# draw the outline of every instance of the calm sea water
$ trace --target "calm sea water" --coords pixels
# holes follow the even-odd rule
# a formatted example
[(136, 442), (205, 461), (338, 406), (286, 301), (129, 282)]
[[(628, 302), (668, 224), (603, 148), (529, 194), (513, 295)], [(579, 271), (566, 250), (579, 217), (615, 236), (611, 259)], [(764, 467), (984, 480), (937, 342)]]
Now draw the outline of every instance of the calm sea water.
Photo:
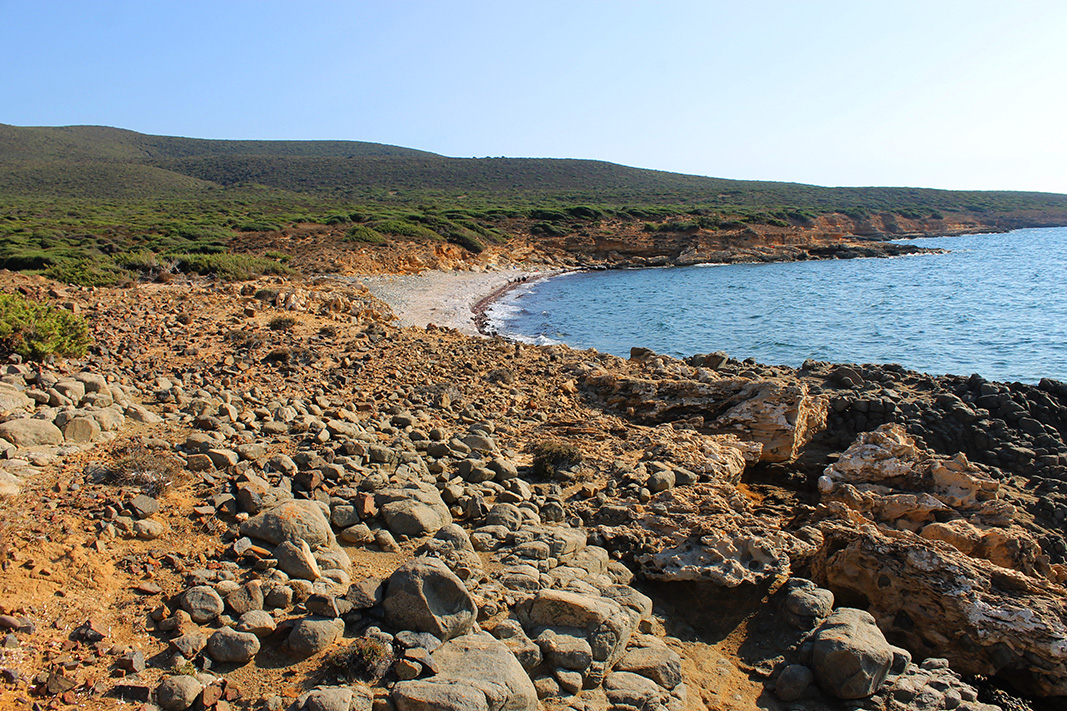
[(558, 342), (628, 357), (632, 345), (679, 357), (722, 350), (739, 359), (751, 357), (762, 363), (798, 366), (807, 358), (834, 362), (893, 363), (934, 374), (979, 374), (992, 380), (1034, 382), (1045, 376), (1067, 381), (1067, 228), (1023, 229), (1012, 233), (914, 240), (921, 246), (946, 248), (950, 254), (890, 258), (749, 265), (727, 265), (574, 273), (535, 283), (512, 293), (492, 309), (491, 316), (500, 333), (532, 342)]

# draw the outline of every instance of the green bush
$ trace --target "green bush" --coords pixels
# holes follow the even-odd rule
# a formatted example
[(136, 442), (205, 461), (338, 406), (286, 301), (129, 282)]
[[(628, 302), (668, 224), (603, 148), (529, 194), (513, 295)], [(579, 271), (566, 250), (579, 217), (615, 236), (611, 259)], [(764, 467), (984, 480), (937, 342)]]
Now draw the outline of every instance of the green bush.
[(267, 232), (280, 231), (281, 227), (276, 223), (260, 220), (247, 220), (249, 221), (239, 222), (235, 227), (242, 232)]
[(59, 260), (52, 264), (44, 271), (44, 275), (49, 278), (62, 283), (83, 286), (110, 286), (130, 282), (130, 274), (117, 266), (114, 262), (104, 259), (82, 259), (78, 260)]
[(265, 274), (290, 274), (293, 270), (275, 260), (241, 254), (173, 254), (166, 257), (175, 260), (176, 269), (183, 272), (214, 276), (225, 280), (238, 281), (249, 280)]
[(550, 222), (537, 222), (531, 226), (530, 231), (533, 234), (538, 234), (553, 237), (562, 237), (568, 234), (568, 230), (564, 228), (555, 225)]
[(460, 228), (448, 236), (448, 241), (458, 245), (469, 251), (477, 254), (485, 250), (485, 245), (479, 240), (477, 235), (471, 231)]
[(404, 219), (390, 219), (377, 222), (373, 224), (373, 228), (380, 233), (406, 237), (419, 238), (426, 238), (439, 241), (442, 239), (441, 235), (428, 227), (420, 224), (416, 224)]
[(366, 225), (358, 224), (349, 228), (344, 238), (348, 241), (372, 244), (381, 244), (387, 241), (385, 237), (376, 230)]
[(64, 357), (80, 357), (84, 355), (90, 343), (87, 323), (79, 316), (60, 308), (27, 300), (20, 294), (0, 294), (0, 354), (17, 354), (28, 359), (43, 359), (53, 355)]

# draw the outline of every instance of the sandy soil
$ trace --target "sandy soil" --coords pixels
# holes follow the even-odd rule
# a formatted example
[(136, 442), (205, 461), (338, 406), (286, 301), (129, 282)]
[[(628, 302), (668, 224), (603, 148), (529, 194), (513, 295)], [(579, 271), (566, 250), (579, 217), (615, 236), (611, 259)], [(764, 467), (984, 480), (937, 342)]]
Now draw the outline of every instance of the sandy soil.
[(430, 323), (455, 329), (467, 335), (478, 335), (476, 316), (479, 307), (484, 308), (486, 297), (502, 294), (509, 285), (534, 277), (545, 276), (556, 272), (538, 272), (510, 269), (490, 272), (444, 272), (432, 271), (416, 275), (391, 275), (358, 277), (351, 280), (360, 281), (368, 287), (373, 295), (389, 304), (400, 320), (400, 325), (424, 327)]

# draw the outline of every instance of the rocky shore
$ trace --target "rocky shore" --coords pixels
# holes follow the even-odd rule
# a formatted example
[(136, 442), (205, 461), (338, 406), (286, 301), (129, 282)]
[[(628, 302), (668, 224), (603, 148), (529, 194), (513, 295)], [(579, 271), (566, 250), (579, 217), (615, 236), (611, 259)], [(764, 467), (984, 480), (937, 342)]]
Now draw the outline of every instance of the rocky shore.
[(678, 360), (636, 348), (630, 358), (476, 337), (439, 325), (399, 326), (391, 309), (364, 287), (335, 280), (152, 284), (128, 289), (69, 289), (28, 277), (3, 274), (4, 288), (66, 305), (90, 320), (96, 345), (83, 361), (4, 364), (0, 382), (0, 522), (0, 707), (413, 711), (566, 709), (1052, 709), (1067, 697), (1067, 385), (1046, 379), (1036, 386), (910, 372), (898, 366), (809, 363), (798, 369), (770, 367), (714, 353)]

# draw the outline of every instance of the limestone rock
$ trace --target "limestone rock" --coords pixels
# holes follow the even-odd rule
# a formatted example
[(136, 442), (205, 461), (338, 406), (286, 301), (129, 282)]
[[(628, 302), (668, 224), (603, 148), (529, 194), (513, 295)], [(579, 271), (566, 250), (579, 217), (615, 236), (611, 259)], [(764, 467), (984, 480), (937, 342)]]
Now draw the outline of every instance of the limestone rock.
[[(587, 377), (586, 384), (599, 393), (614, 407), (632, 412), (636, 421), (652, 424), (697, 418), (703, 428), (716, 432), (736, 434), (743, 439), (760, 443), (762, 447), (761, 460), (776, 462), (792, 461), (817, 432), (825, 428), (828, 406), (825, 397), (811, 395), (803, 383), (740, 379), (707, 379), (707, 371), (680, 366), (680, 378), (633, 377), (600, 371)], [(703, 380), (691, 378), (705, 376)]]
[(542, 590), (531, 599), (517, 606), (514, 611), (527, 633), (536, 632), (535, 637), (547, 629), (568, 634), (580, 633), (589, 644), (592, 659), (586, 675), (592, 685), (600, 684), (609, 669), (621, 658), (628, 642), (642, 620), (640, 613), (609, 598), (560, 590)]
[(705, 580), (726, 587), (763, 581), (789, 572), (791, 556), (814, 553), (814, 544), (780, 529), (778, 520), (754, 514), (748, 500), (733, 486), (722, 483), (701, 483), (690, 487), (672, 489), (655, 496), (651, 510), (638, 511), (635, 519), (622, 526), (602, 526), (599, 530), (609, 544), (635, 551), (634, 558), (647, 578), (662, 580)]
[(999, 483), (970, 463), (962, 453), (952, 458), (941, 457), (919, 448), (899, 424), (886, 424), (871, 432), (864, 432), (820, 478), (819, 487), (825, 501), (839, 502), (880, 524), (921, 533), (923, 537), (948, 543), (969, 556), (983, 558), (1030, 575), (1052, 577), (1052, 571), (1037, 542), (1022, 528), (1013, 524), (1015, 507), (999, 498)]
[(975, 558), (969, 558), (945, 543), (928, 540), (907, 531), (881, 531), (869, 526), (857, 531), (852, 524), (828, 520), (819, 525), (825, 537), (823, 552), (814, 560), (815, 575), (830, 588), (858, 595), (870, 601), (869, 612), (911, 652), (922, 657), (943, 657), (949, 659), (954, 669), (965, 674), (1002, 675), (1027, 693), (1044, 696), (1067, 695), (1067, 600), (1061, 586)]

